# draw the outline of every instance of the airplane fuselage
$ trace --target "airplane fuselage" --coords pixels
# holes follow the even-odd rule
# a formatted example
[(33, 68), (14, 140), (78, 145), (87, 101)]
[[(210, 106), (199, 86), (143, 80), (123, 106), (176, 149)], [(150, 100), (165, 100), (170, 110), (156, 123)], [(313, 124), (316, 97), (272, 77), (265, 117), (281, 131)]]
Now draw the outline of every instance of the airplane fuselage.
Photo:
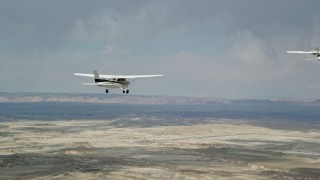
[[(95, 79), (95, 81), (99, 87), (104, 87), (109, 89), (113, 88), (111, 89), (128, 89), (128, 87), (130, 83), (129, 81), (124, 78), (117, 78), (107, 79), (103, 79), (99, 78), (101, 79)], [(109, 84), (103, 84), (100, 82), (104, 82)]]

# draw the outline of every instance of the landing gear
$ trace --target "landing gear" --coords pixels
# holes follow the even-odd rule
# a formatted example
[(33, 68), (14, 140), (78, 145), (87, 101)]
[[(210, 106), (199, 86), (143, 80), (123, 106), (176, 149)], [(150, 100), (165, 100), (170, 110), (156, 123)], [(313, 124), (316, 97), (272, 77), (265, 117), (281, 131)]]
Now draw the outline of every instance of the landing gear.
[(129, 94), (129, 90), (123, 90), (123, 94)]
[(107, 88), (105, 92), (108, 93), (109, 91)]

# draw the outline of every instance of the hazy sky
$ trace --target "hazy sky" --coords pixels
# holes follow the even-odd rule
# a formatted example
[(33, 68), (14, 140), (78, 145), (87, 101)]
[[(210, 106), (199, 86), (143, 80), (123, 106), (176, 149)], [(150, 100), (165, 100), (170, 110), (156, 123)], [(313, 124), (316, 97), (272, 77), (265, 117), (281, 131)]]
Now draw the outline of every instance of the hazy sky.
[[(103, 88), (82, 86), (82, 82), (92, 82), (93, 79), (73, 76), (74, 72), (91, 73), (92, 69), (104, 74), (166, 74), (163, 78), (137, 80), (130, 88), (132, 94), (188, 96), (204, 96), (228, 98), (294, 98), (301, 99), (320, 98), (320, 62), (303, 61), (313, 56), (285, 54), (285, 50), (311, 50), (320, 46), (320, 0), (303, 1), (299, 0), (158, 0), (27, 0), (0, 0), (0, 92), (84, 92), (105, 93)], [(119, 89), (113, 93), (122, 93)]]

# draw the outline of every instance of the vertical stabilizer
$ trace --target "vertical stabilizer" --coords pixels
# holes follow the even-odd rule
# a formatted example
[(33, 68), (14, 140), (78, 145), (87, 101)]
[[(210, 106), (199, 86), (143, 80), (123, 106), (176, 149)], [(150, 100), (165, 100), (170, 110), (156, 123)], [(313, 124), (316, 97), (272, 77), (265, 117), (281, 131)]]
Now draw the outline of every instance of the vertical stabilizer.
[(95, 80), (95, 82), (98, 82), (96, 81), (100, 79), (100, 77), (97, 71), (95, 69), (93, 72)]

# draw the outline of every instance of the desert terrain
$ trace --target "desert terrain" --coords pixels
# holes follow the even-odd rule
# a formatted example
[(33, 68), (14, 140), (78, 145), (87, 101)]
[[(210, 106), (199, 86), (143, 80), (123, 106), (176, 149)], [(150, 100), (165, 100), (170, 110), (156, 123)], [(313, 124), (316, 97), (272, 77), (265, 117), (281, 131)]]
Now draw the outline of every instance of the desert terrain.
[[(222, 119), (202, 124), (187, 124), (167, 126), (123, 126), (115, 119), (110, 121), (100, 120), (28, 121), (0, 122), (0, 179), (309, 179), (320, 179), (320, 132), (315, 129), (297, 129), (284, 130), (280, 128), (272, 128), (257, 124), (226, 119)], [(144, 119), (136, 117), (130, 120), (130, 124), (139, 124)]]

